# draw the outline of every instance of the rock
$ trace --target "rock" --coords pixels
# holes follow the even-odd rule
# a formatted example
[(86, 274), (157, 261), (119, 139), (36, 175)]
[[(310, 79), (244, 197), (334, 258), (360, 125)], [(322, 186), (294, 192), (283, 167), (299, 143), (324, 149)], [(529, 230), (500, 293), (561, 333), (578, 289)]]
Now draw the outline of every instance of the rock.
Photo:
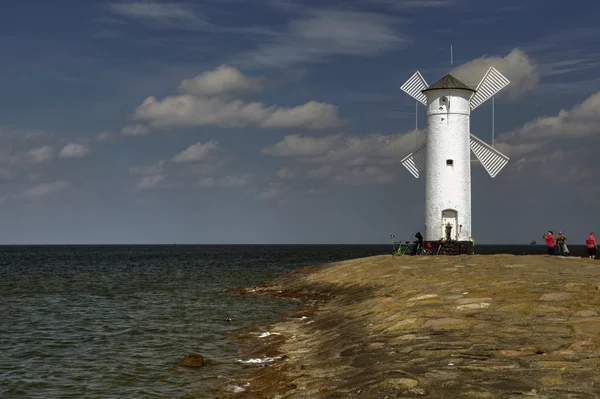
[(427, 394), (426, 393), (425, 389), (419, 388), (413, 388), (405, 392), (412, 395), (422, 396)]
[(484, 309), (489, 307), (491, 303), (482, 302), (480, 303), (471, 303), (457, 306), (456, 309), (460, 310), (479, 309)]
[(582, 310), (575, 313), (574, 312), (574, 316), (581, 317), (591, 317), (598, 316), (598, 314), (596, 311), (590, 310)]
[(414, 301), (426, 299), (438, 297), (438, 295), (436, 294), (425, 294), (427, 295), (423, 295), (415, 297), (408, 299), (409, 303), (411, 301)]
[(387, 331), (389, 331), (397, 329), (405, 328), (408, 326), (410, 326), (416, 323), (417, 319), (415, 318), (409, 318), (400, 321), (394, 325), (388, 328)]
[(443, 318), (439, 319), (433, 319), (429, 320), (424, 324), (424, 328), (441, 329), (445, 329), (462, 328), (466, 327), (470, 324), (467, 320), (452, 318)]
[(573, 288), (584, 285), (583, 283), (579, 283), (569, 282), (564, 285), (564, 287), (569, 288)]
[(575, 329), (581, 332), (588, 334), (599, 335), (600, 333), (600, 320), (596, 319), (588, 321), (586, 320), (579, 323), (575, 324)]
[(491, 299), (493, 298), (484, 297), (486, 298), (466, 298), (460, 299), (456, 302), (459, 304), (467, 304), (484, 302), (493, 300)]
[(571, 294), (563, 292), (557, 292), (553, 293), (548, 293), (541, 296), (538, 299), (542, 301), (556, 301), (567, 300), (571, 298)]
[(552, 387), (565, 384), (564, 383), (564, 381), (559, 377), (561, 376), (543, 376), (545, 377), (541, 377), (539, 381), (542, 386), (547, 387)]
[(585, 341), (579, 341), (575, 342), (568, 347), (568, 350), (575, 351), (581, 351), (590, 350), (595, 346), (594, 342), (587, 340)]
[(392, 379), (388, 379), (385, 383), (385, 384), (394, 388), (395, 389), (404, 389), (404, 390), (413, 388), (417, 386), (418, 385), (418, 381), (413, 379), (407, 378), (396, 378)]
[(183, 358), (179, 361), (179, 365), (184, 367), (197, 368), (204, 366), (205, 362), (203, 356), (202, 356), (198, 354), (191, 354), (193, 355), (188, 355)]
[(519, 357), (530, 356), (540, 353), (539, 349), (535, 347), (528, 346), (526, 347), (522, 347), (517, 350), (500, 350), (499, 352), (502, 356), (509, 357)]

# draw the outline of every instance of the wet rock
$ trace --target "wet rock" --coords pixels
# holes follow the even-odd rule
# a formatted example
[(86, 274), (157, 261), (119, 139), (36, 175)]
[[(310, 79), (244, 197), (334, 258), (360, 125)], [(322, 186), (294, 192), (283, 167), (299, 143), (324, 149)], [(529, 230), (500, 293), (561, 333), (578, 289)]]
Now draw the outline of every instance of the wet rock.
[(204, 366), (205, 362), (204, 357), (198, 354), (192, 354), (186, 356), (180, 360), (178, 364), (183, 367), (198, 368)]

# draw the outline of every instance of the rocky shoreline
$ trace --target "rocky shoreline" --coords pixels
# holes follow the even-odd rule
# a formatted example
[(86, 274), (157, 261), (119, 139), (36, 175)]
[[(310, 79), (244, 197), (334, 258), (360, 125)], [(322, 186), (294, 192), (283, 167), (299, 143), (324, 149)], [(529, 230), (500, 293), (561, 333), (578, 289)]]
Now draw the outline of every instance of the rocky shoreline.
[(247, 348), (249, 357), (261, 360), (261, 365), (245, 381), (239, 381), (242, 392), (224, 392), (219, 398), (408, 398), (419, 397), (442, 398), (600, 398), (600, 263), (588, 259), (541, 256), (487, 255), (440, 257), (395, 257), (383, 255), (300, 269), (264, 286), (240, 290), (247, 294), (262, 294), (303, 299), (304, 305), (299, 310), (285, 315), (282, 321), (258, 330), (238, 333), (236, 338)]

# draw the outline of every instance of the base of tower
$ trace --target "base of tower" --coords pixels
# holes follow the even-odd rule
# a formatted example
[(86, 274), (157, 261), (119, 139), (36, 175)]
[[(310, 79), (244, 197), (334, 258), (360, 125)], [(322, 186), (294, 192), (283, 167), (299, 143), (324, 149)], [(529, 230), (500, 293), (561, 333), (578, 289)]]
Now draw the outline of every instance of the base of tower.
[(427, 243), (431, 244), (432, 255), (470, 255), (474, 253), (474, 245), (472, 241), (446, 241), (440, 246), (440, 241), (427, 241)]

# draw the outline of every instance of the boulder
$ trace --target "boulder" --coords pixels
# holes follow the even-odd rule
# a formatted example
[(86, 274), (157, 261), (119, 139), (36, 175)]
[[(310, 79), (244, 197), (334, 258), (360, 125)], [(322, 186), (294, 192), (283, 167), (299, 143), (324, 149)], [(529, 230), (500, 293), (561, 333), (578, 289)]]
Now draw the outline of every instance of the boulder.
[(192, 354), (186, 356), (179, 361), (179, 365), (185, 367), (198, 368), (204, 366), (205, 362), (203, 356), (202, 356), (198, 354)]

